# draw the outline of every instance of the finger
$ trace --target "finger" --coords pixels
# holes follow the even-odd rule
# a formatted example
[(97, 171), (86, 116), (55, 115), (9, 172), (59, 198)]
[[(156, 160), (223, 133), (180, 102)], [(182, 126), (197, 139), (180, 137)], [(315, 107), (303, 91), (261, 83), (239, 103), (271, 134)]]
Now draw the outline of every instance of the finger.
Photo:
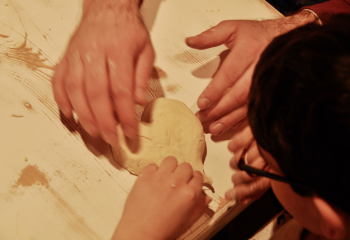
[[(217, 102), (213, 104), (208, 108), (199, 112), (199, 118), (201, 122), (214, 121), (227, 114), (235, 110), (247, 105), (247, 100), (250, 88), (251, 82), (251, 78), (253, 69), (250, 68), (244, 75), (244, 76), (237, 81), (230, 89), (225, 92)], [(241, 115), (234, 119), (233, 118), (234, 122), (228, 124), (232, 126), (237, 122), (243, 118)], [(247, 106), (246, 108), (245, 113), (247, 113)], [(228, 128), (230, 127), (226, 126), (228, 130)]]
[(154, 163), (152, 163), (148, 165), (142, 169), (139, 175), (139, 177), (145, 176), (148, 175), (155, 173), (158, 169), (158, 166)]
[[(260, 169), (264, 169), (266, 166), (266, 161), (262, 158), (260, 154), (255, 140), (251, 145), (246, 154), (244, 159), (245, 163), (255, 168)], [(235, 154), (233, 158), (231, 158), (230, 162), (230, 166), (234, 169), (239, 169), (238, 164), (240, 160), (241, 156), (241, 154)]]
[(196, 190), (197, 191), (201, 191), (203, 183), (204, 177), (203, 179), (203, 175), (202, 173), (198, 171), (194, 171), (192, 177), (188, 183), (188, 184), (191, 188)]
[(113, 105), (110, 96), (106, 62), (104, 56), (96, 53), (92, 50), (91, 52), (87, 53), (83, 59), (84, 62), (86, 75), (85, 76), (85, 85), (88, 101), (99, 128), (102, 138), (108, 143), (115, 146), (118, 142), (116, 126), (117, 126), (117, 122), (115, 119), (113, 112)]
[(246, 184), (256, 180), (256, 177), (251, 177), (247, 172), (243, 171), (237, 171), (232, 175), (231, 180), (234, 184), (234, 185), (239, 184)]
[(188, 163), (187, 162), (183, 162), (178, 166), (174, 172), (175, 176), (180, 179), (184, 182), (186, 183), (192, 178), (193, 174), (193, 170), (192, 166)]
[[(246, 163), (254, 167), (258, 167), (262, 165), (258, 163), (262, 162), (264, 166), (265, 164), (265, 160), (261, 157), (258, 149), (257, 143), (255, 140), (251, 145), (246, 155), (247, 159), (246, 158)], [(262, 161), (257, 161), (260, 160)]]
[(90, 108), (85, 91), (84, 80), (84, 71), (83, 73), (84, 67), (82, 61), (78, 52), (76, 52), (68, 59), (69, 65), (69, 69), (65, 84), (67, 93), (69, 97), (71, 103), (75, 111), (78, 116), (80, 123), (87, 132), (92, 136), (98, 136), (98, 129), (96, 125), (95, 119)]
[(66, 58), (64, 58), (57, 67), (55, 71), (54, 77), (52, 79), (52, 86), (53, 90), (54, 98), (59, 107), (63, 113), (67, 118), (72, 118), (73, 114), (72, 113), (72, 107), (64, 85), (65, 81), (66, 74), (68, 67), (68, 62)]
[(171, 156), (167, 157), (166, 157), (162, 162), (159, 167), (158, 172), (165, 173), (174, 172), (178, 165), (177, 159), (175, 157)]
[(136, 103), (137, 103), (144, 106), (147, 104), (146, 93), (148, 80), (151, 74), (155, 56), (153, 48), (151, 42), (148, 42), (143, 50), (140, 54), (136, 65), (136, 76), (135, 95), (135, 99)]
[(245, 105), (222, 117), (218, 120), (210, 124), (209, 128), (209, 132), (215, 136), (219, 135), (225, 132), (230, 129), (236, 129), (240, 127), (243, 124), (247, 122), (247, 117), (246, 119), (247, 113), (247, 108)]
[(196, 36), (190, 37), (186, 39), (186, 44), (190, 47), (197, 49), (204, 49), (218, 46), (228, 42), (235, 37), (235, 25), (231, 23), (228, 21), (222, 21), (217, 25), (207, 30)]
[(133, 81), (135, 76), (134, 73), (134, 57), (132, 53), (125, 48), (118, 52), (118, 56), (115, 55), (111, 56), (107, 59), (108, 63), (110, 80), (113, 101), (119, 120), (122, 125), (122, 128), (125, 135), (131, 139), (135, 138), (138, 131), (138, 127), (134, 111), (133, 89), (134, 85)]
[(242, 81), (238, 82), (239, 86), (237, 86), (240, 92), (234, 94), (235, 97), (234, 102), (231, 103), (233, 108), (239, 107), (242, 103), (246, 101), (249, 90), (250, 85), (252, 76), (257, 60), (254, 60), (255, 54), (253, 59), (253, 57), (249, 57), (245, 56), (247, 52), (239, 46), (233, 48), (223, 62), (219, 69), (214, 76), (212, 81), (200, 96), (197, 102), (198, 107), (202, 110), (206, 109), (214, 103), (219, 100), (225, 91), (229, 88), (233, 87), (236, 83), (238, 79), (242, 78)]
[(232, 189), (228, 190), (225, 195), (226, 199), (232, 200), (236, 200), (240, 201), (244, 199), (250, 198), (254, 200), (255, 200), (262, 196), (263, 193), (271, 186), (271, 182), (270, 179), (262, 177), (258, 177), (257, 180), (247, 184), (241, 184), (237, 185)]
[(230, 143), (229, 141), (228, 147), (229, 151), (236, 153), (238, 150), (242, 150), (252, 138), (253, 136), (253, 135), (249, 126), (246, 126), (243, 130), (238, 133), (237, 133), (232, 137)]

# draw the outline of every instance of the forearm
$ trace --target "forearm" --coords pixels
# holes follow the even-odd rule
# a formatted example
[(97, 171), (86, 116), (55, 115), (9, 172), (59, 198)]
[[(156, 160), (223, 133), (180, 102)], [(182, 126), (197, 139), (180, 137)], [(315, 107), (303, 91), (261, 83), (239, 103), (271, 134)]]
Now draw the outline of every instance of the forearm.
[(142, 0), (84, 0), (83, 5), (83, 18), (85, 17), (87, 13), (92, 13), (96, 16), (100, 16), (102, 17), (106, 14), (112, 13), (113, 14), (123, 15), (134, 16), (139, 17), (139, 7), (142, 2)]
[(266, 21), (267, 25), (270, 29), (272, 35), (277, 36), (281, 35), (291, 30), (301, 26), (309, 23), (314, 22), (320, 23), (318, 18), (315, 14), (310, 11), (304, 10), (302, 10), (293, 15), (276, 19)]

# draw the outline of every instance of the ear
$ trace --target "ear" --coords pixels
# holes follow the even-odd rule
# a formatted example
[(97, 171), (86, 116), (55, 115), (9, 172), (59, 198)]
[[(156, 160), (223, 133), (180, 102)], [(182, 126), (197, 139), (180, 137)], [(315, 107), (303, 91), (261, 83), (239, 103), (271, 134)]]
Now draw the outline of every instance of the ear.
[(343, 239), (346, 235), (346, 221), (343, 213), (337, 208), (336, 208), (318, 196), (314, 196), (313, 199), (315, 205), (320, 214), (321, 220), (321, 230), (324, 236), (328, 239)]

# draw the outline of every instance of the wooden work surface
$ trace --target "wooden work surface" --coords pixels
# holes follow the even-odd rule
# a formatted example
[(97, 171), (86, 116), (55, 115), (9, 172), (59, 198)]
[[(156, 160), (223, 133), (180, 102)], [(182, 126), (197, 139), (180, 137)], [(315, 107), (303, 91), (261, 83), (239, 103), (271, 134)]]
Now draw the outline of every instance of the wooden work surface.
[[(100, 139), (90, 137), (76, 121), (66, 119), (60, 115), (52, 95), (51, 82), (54, 66), (60, 61), (71, 35), (78, 25), (81, 15), (82, 0), (0, 0), (0, 209), (0, 239), (109, 239), (119, 221), (125, 200), (136, 178), (114, 162), (109, 146)], [(262, 0), (145, 0), (142, 9), (146, 25), (150, 31), (157, 56), (154, 71), (150, 83), (149, 99), (157, 97), (166, 97), (180, 100), (196, 112), (196, 99), (208, 83), (220, 62), (219, 54), (226, 50), (224, 46), (202, 51), (194, 50), (187, 47), (184, 42), (185, 37), (198, 34), (226, 19), (262, 19), (278, 17), (280, 15)], [(205, 162), (205, 172), (213, 178), (215, 193), (206, 190), (214, 199), (208, 210), (198, 222), (179, 239), (201, 239), (206, 238), (229, 221), (242, 210), (242, 206), (224, 201), (224, 192), (231, 186), (230, 179), (232, 172), (228, 166), (228, 159), (233, 156), (227, 150), (228, 135), (215, 139), (206, 133), (207, 155)], [(227, 207), (234, 205), (228, 212)], [(139, 113), (143, 110), (138, 108)]]

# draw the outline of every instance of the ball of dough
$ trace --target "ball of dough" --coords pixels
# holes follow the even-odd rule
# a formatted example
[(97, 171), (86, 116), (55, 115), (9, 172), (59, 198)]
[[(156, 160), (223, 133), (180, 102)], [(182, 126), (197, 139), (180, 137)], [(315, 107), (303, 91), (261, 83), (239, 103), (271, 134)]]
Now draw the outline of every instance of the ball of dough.
[(133, 174), (138, 175), (142, 169), (150, 163), (154, 163), (159, 166), (163, 159), (169, 156), (173, 156), (178, 159), (179, 164), (183, 162), (187, 162), (191, 164), (194, 170), (197, 170), (203, 173), (205, 183), (212, 183), (211, 178), (205, 175), (203, 169), (203, 156), (205, 149), (205, 139), (202, 124), (186, 105), (180, 101), (163, 98), (158, 98), (149, 103), (145, 109), (142, 116), (142, 120), (139, 124), (139, 134), (137, 138), (131, 139), (125, 137), (119, 123), (117, 129), (119, 144), (112, 147), (114, 160), (123, 167)]

